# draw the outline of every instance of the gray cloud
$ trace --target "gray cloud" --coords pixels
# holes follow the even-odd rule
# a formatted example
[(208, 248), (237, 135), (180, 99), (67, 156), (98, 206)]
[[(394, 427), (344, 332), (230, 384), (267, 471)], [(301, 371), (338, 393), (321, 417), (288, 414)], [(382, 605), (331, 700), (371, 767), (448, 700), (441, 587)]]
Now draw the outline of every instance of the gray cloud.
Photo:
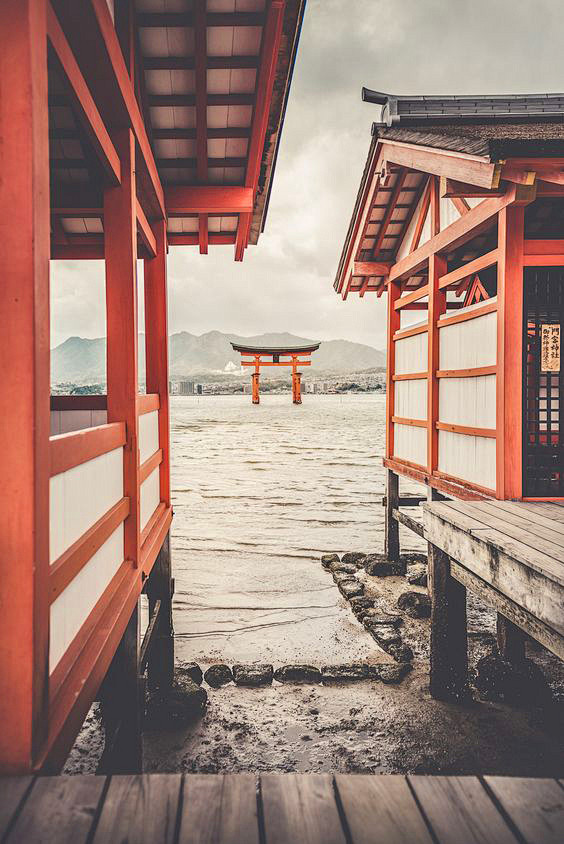
[[(288, 331), (318, 339), (342, 337), (384, 346), (385, 299), (351, 297), (344, 304), (331, 287), (369, 144), (371, 122), (377, 117), (377, 108), (359, 101), (362, 84), (396, 94), (526, 92), (562, 90), (564, 75), (564, 61), (561, 40), (564, 21), (563, 0), (309, 0), (266, 228), (258, 246), (248, 248), (243, 264), (234, 264), (232, 247), (214, 247), (209, 256), (200, 256), (193, 247), (173, 247), (169, 254), (170, 327), (174, 331), (184, 329), (197, 334), (213, 329), (251, 335), (265, 331)], [(104, 334), (103, 264), (54, 262), (51, 269), (53, 345), (73, 334), (92, 337)]]

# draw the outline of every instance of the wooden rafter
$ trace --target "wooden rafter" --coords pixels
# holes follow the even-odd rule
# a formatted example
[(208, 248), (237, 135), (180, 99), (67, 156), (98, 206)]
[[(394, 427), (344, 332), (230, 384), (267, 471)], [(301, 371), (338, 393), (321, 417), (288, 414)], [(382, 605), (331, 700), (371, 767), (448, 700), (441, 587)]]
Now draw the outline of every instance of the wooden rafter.
[[(68, 87), (74, 111), (81, 123), (101, 165), (111, 184), (119, 184), (121, 177), (120, 161), (114, 146), (66, 38), (51, 5), (47, 4), (47, 32), (49, 41), (62, 71), (68, 83)], [(82, 166), (87, 166), (85, 161)]]
[[(154, 94), (148, 96), (148, 102), (149, 106), (159, 107), (168, 106), (197, 106), (197, 94), (176, 94), (160, 95)], [(206, 94), (206, 104), (209, 106), (231, 106), (235, 105), (244, 106), (253, 106), (255, 98), (253, 94), (239, 93), (231, 94)]]
[[(206, 0), (194, 0), (193, 13), (195, 68), (196, 138), (196, 174), (198, 183), (205, 183), (208, 178), (207, 106), (207, 41)], [(199, 250), (201, 254), (207, 254), (208, 248), (208, 219), (206, 214), (199, 214)]]
[(482, 157), (395, 141), (384, 140), (384, 157), (387, 162), (393, 163), (416, 170), (439, 176), (444, 176), (466, 182), (489, 189), (498, 187), (501, 167)]
[(217, 215), (233, 213), (250, 213), (253, 208), (253, 192), (252, 188), (236, 186), (218, 186), (203, 185), (199, 186), (174, 186), (165, 188), (165, 199), (167, 214), (180, 215), (198, 213), (205, 213), (211, 215)]
[[(195, 15), (190, 12), (146, 12), (137, 14), (137, 22), (139, 27), (154, 28), (195, 27)], [(208, 18), (208, 27), (256, 27), (263, 26), (265, 19), (264, 13), (254, 13), (237, 12), (233, 13), (209, 13)]]
[(409, 253), (411, 253), (418, 248), (426, 218), (429, 210), (431, 185), (431, 179), (429, 178), (426, 183), (422, 200), (412, 240), (409, 249)]
[(389, 202), (380, 225), (380, 228), (373, 247), (372, 254), (374, 259), (378, 256), (389, 225), (394, 212), (408, 172), (405, 168), (401, 168), (396, 176), (396, 180), (390, 198)]
[[(247, 56), (207, 56), (207, 67), (212, 70), (251, 69), (257, 68), (259, 64), (259, 57), (255, 55)], [(146, 57), (144, 63), (145, 69), (150, 70), (181, 70), (186, 69), (191, 70), (195, 69), (195, 56), (179, 56), (175, 57), (171, 56), (166, 57), (162, 57)]]

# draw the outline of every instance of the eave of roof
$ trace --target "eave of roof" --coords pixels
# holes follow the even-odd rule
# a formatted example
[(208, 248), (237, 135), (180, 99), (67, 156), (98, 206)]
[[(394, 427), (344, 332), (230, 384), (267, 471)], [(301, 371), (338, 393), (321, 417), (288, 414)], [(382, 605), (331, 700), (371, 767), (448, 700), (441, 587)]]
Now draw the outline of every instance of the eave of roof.
[(256, 346), (240, 344), (232, 342), (231, 345), (234, 350), (243, 354), (286, 354), (311, 353), (319, 349), (320, 343), (308, 345), (272, 347), (264, 346)]

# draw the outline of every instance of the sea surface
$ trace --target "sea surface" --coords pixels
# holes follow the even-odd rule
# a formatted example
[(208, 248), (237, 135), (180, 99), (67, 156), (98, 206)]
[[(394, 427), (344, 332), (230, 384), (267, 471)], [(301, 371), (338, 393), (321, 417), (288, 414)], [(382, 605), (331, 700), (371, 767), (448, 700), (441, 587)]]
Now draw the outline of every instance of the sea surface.
[[(262, 397), (260, 406), (253, 406), (249, 396), (171, 397), (172, 479), (174, 517), (172, 531), (173, 562), (176, 585), (174, 612), (177, 660), (218, 661), (325, 662), (380, 656), (371, 638), (356, 621), (319, 560), (322, 553), (356, 550), (375, 553), (383, 550), (384, 532), (382, 505), (385, 397), (380, 395), (305, 396), (301, 406), (292, 405), (290, 394)], [(404, 551), (420, 548), (418, 538), (407, 531), (402, 535)]]

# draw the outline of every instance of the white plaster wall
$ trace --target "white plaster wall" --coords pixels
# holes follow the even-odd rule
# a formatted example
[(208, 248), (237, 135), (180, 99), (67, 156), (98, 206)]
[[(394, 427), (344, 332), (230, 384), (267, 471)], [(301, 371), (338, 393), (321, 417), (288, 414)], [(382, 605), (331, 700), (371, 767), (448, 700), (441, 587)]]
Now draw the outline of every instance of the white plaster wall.
[(461, 322), (440, 327), (439, 334), (439, 366), (440, 370), (463, 369), (495, 365), (497, 354), (497, 313), (495, 312)]
[(399, 417), (425, 420), (427, 417), (427, 379), (409, 379), (411, 380), (396, 381), (394, 385), (395, 390), (394, 409), (394, 415)]
[(472, 436), (444, 431), (439, 431), (438, 442), (438, 467), (440, 471), (452, 476), (495, 491), (496, 481), (496, 439)]
[(496, 375), (472, 378), (442, 378), (439, 382), (439, 418), (441, 422), (461, 425), (469, 427), (490, 428), (496, 429)]
[(428, 366), (427, 331), (395, 341), (395, 374), (405, 374), (426, 371)]
[(141, 465), (159, 449), (158, 412), (155, 410), (149, 413), (143, 414), (139, 417), (139, 443), (140, 461)]
[(51, 673), (69, 646), (108, 585), (124, 559), (124, 531), (122, 522), (118, 527), (52, 604), (50, 608), (50, 634), (49, 669)]
[(89, 529), (115, 504), (123, 497), (123, 448), (120, 447), (55, 476), (50, 478), (50, 559), (53, 563), (63, 552)]
[(394, 424), (394, 456), (423, 466), (427, 465), (427, 429), (422, 427)]
[(160, 487), (159, 466), (153, 470), (153, 471), (145, 480), (140, 488), (140, 518), (141, 530), (144, 529), (160, 502)]
[(52, 436), (107, 424), (107, 410), (51, 410), (50, 415), (51, 426), (50, 435)]

